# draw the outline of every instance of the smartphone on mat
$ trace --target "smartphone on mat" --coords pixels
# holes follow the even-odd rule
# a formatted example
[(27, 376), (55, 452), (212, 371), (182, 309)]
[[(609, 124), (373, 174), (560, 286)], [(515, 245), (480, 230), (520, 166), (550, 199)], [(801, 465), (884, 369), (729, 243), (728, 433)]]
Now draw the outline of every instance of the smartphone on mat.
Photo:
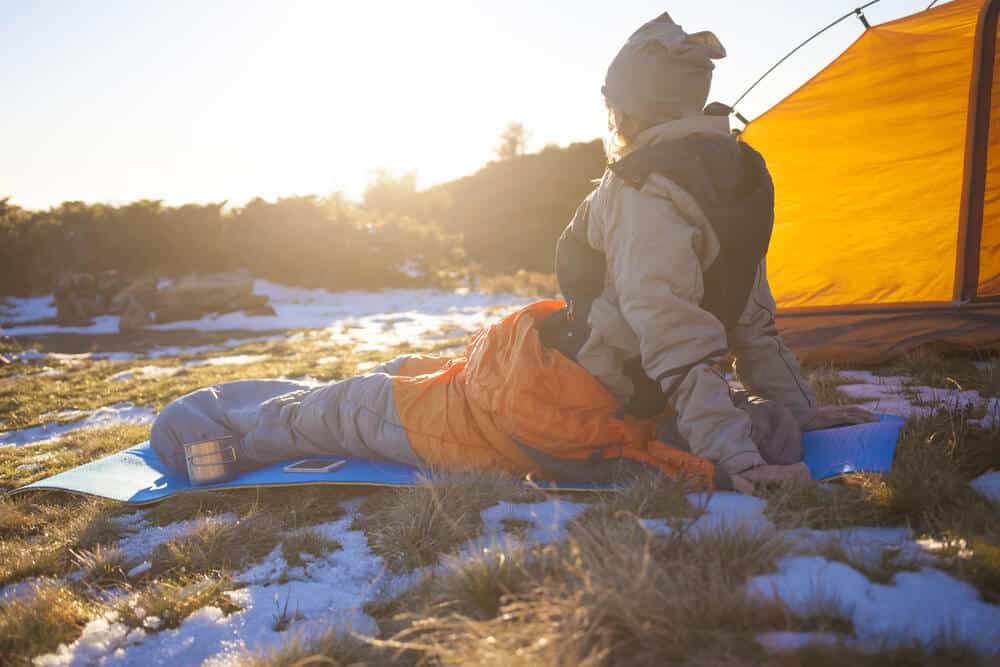
[(322, 473), (334, 470), (346, 465), (347, 460), (343, 459), (336, 460), (322, 459), (304, 459), (288, 465), (283, 468), (284, 472), (297, 473)]

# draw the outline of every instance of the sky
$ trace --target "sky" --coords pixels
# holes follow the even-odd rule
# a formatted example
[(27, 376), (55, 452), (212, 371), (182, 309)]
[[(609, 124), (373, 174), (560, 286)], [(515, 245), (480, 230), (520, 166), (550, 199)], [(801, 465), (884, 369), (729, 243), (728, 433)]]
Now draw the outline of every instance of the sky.
[[(0, 194), (27, 208), (43, 209), (69, 199), (119, 204), (147, 197), (171, 204), (226, 201), (237, 206), (252, 198), (341, 192), (358, 197), (376, 168), (417, 172), (420, 188), (469, 174), (493, 158), (498, 135), (509, 121), (523, 122), (529, 133), (528, 150), (602, 137), (607, 121), (600, 89), (606, 68), (627, 37), (642, 23), (666, 11), (689, 32), (712, 29), (727, 48), (728, 57), (717, 64), (711, 99), (730, 103), (770, 65), (819, 28), (862, 3), (858, 0), (672, 0), (424, 1), (342, 0), (0, 0)], [(745, 117), (757, 116), (815, 74), (862, 33), (861, 23), (851, 17), (795, 56), (739, 106)], [(874, 24), (922, 10), (930, 0), (884, 0), (865, 11)]]

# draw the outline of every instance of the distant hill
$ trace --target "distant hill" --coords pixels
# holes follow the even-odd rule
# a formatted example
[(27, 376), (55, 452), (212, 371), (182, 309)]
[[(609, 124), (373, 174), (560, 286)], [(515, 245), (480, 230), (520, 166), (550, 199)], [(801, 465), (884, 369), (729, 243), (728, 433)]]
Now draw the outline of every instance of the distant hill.
[(565, 147), (550, 146), (537, 153), (523, 155), (507, 160), (491, 162), (473, 174), (426, 190), (421, 196), (435, 203), (433, 218), (447, 233), (461, 233), (467, 257), (478, 263), (488, 272), (507, 272), (521, 270), (552, 272), (556, 241), (581, 201), (595, 186), (593, 181), (601, 177), (607, 161), (600, 139), (586, 143), (575, 143)]

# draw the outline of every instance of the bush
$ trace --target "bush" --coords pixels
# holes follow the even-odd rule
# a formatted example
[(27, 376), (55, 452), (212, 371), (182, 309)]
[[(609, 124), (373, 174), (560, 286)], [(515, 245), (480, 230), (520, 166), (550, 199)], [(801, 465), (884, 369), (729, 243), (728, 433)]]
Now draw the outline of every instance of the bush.
[(70, 201), (44, 212), (24, 210), (0, 199), (0, 294), (28, 294), (49, 291), (56, 275), (62, 271), (93, 273), (113, 269), (129, 276), (151, 274), (167, 278), (193, 272), (216, 272), (245, 268), (255, 276), (287, 284), (335, 289), (374, 288), (434, 283), (437, 272), (462, 257), (457, 241), (432, 225), (389, 212), (378, 217), (336, 195), (330, 198), (294, 197), (271, 202), (255, 199), (242, 208), (226, 209), (224, 203), (168, 207), (157, 201), (143, 200), (119, 207)]
[(599, 141), (562, 148), (550, 146), (537, 153), (490, 163), (472, 175), (418, 193), (414, 172), (397, 177), (385, 171), (378, 171), (359, 205), (339, 195), (290, 197), (271, 202), (256, 198), (240, 208), (228, 208), (225, 202), (169, 207), (156, 200), (142, 200), (119, 206), (71, 201), (45, 211), (28, 211), (0, 198), (0, 294), (19, 295), (48, 292), (61, 271), (93, 273), (114, 269), (128, 276), (150, 274), (168, 278), (192, 272), (213, 272), (246, 269), (255, 276), (291, 285), (344, 289), (453, 284), (478, 273), (552, 272), (556, 241), (578, 205), (601, 174), (606, 160)]

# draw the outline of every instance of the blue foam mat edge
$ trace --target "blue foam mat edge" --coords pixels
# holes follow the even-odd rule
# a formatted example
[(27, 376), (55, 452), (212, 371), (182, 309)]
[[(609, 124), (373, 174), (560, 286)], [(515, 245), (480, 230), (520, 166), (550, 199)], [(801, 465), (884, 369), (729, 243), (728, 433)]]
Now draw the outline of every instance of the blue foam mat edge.
[[(12, 492), (17, 493), (33, 490), (61, 490), (107, 498), (131, 504), (148, 504), (188, 491), (314, 484), (401, 486), (413, 486), (424, 481), (423, 473), (417, 468), (401, 464), (353, 460), (333, 471), (317, 473), (291, 473), (284, 471), (286, 462), (247, 473), (229, 482), (195, 487), (184, 477), (173, 474), (164, 466), (148, 443), (144, 442), (126, 450), (35, 482)], [(891, 468), (899, 433), (904, 423), (901, 417), (882, 415), (879, 422), (806, 433), (803, 437), (804, 459), (813, 479), (821, 480), (852, 472), (885, 473)], [(542, 482), (537, 485), (548, 489), (571, 491), (597, 491), (612, 488), (607, 485), (573, 485)]]

